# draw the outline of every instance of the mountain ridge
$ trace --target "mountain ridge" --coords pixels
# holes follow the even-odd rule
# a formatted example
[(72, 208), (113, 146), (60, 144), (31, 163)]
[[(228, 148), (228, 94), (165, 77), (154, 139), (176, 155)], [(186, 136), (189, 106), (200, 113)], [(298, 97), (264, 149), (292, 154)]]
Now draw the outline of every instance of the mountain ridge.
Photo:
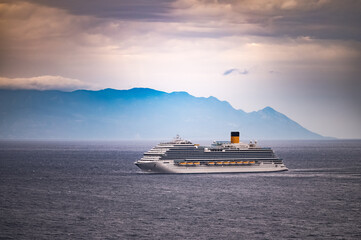
[(283, 114), (268, 106), (260, 110), (247, 113), (242, 110), (233, 108), (229, 102), (220, 100), (215, 97), (195, 97), (184, 91), (168, 93), (149, 88), (134, 88), (127, 90), (107, 89), (95, 91), (89, 90), (78, 90), (71, 92), (66, 92), (54, 90), (0, 90), (0, 139), (122, 139), (149, 139), (170, 138), (176, 134), (180, 134), (188, 138), (201, 139), (227, 138), (230, 131), (239, 130), (242, 138), (255, 139), (325, 139), (321, 135), (311, 132)]

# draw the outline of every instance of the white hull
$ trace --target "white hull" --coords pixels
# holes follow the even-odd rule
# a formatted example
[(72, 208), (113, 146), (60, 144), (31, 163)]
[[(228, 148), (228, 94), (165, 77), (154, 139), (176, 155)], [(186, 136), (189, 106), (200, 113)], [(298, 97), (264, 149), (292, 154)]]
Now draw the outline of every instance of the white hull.
[(202, 173), (243, 173), (266, 172), (271, 172), (286, 171), (288, 170), (284, 164), (264, 163), (262, 162), (258, 164), (248, 165), (218, 165), (212, 166), (204, 165), (182, 166), (173, 163), (175, 162), (171, 160), (164, 161), (161, 160), (157, 161), (138, 161), (135, 163), (143, 172), (152, 173), (181, 173), (185, 174)]

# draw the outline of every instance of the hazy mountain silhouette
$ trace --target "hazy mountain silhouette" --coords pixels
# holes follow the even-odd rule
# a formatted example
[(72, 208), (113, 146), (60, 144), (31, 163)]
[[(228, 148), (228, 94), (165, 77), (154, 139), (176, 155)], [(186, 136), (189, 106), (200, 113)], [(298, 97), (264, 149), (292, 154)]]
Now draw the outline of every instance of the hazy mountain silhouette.
[(322, 139), (323, 137), (304, 128), (284, 115), (269, 107), (255, 112), (247, 113), (241, 110), (236, 110), (227, 101), (221, 101), (214, 97), (200, 98), (192, 96), (185, 92), (176, 92), (168, 93), (146, 88), (135, 88), (128, 90), (122, 90), (106, 89), (98, 91), (79, 90), (72, 92), (25, 90), (0, 90), (0, 138), (5, 139), (141, 139), (170, 139), (177, 133), (189, 139), (228, 139), (230, 130), (240, 130), (242, 139)]

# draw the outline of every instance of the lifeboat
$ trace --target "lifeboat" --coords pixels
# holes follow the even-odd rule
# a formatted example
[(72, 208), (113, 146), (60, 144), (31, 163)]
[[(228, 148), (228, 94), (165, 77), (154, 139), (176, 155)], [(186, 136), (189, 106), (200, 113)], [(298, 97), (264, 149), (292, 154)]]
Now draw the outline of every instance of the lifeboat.
[(223, 164), (225, 165), (229, 165), (231, 163), (228, 161), (224, 161)]
[(249, 164), (249, 161), (244, 161), (243, 164)]
[(186, 162), (180, 162), (179, 165), (184, 166), (186, 165)]
[(237, 163), (235, 161), (231, 161), (230, 164), (231, 165), (235, 165)]
[(206, 164), (211, 165), (215, 165), (215, 163), (213, 162), (209, 162)]
[(222, 165), (223, 162), (216, 162), (217, 165)]
[(192, 166), (193, 164), (193, 162), (188, 162), (186, 163), (188, 166)]
[(237, 161), (236, 164), (242, 164), (244, 162), (240, 161)]
[(252, 164), (255, 164), (255, 161), (251, 161), (248, 163)]
[(192, 164), (196, 165), (200, 165), (200, 162), (195, 162)]

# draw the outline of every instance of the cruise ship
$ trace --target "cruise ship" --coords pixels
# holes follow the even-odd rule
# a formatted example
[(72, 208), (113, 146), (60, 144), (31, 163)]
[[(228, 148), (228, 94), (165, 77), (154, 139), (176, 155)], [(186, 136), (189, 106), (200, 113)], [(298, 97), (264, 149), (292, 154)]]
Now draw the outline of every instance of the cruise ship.
[(281, 159), (277, 157), (272, 149), (259, 147), (256, 141), (248, 144), (239, 142), (239, 132), (231, 132), (231, 141), (214, 141), (210, 147), (201, 146), (194, 144), (187, 140), (183, 140), (178, 136), (170, 142), (161, 143), (144, 153), (143, 157), (134, 163), (144, 172), (151, 173), (183, 173), (187, 174), (196, 173), (241, 173), (264, 172), (275, 172), (288, 170)]

